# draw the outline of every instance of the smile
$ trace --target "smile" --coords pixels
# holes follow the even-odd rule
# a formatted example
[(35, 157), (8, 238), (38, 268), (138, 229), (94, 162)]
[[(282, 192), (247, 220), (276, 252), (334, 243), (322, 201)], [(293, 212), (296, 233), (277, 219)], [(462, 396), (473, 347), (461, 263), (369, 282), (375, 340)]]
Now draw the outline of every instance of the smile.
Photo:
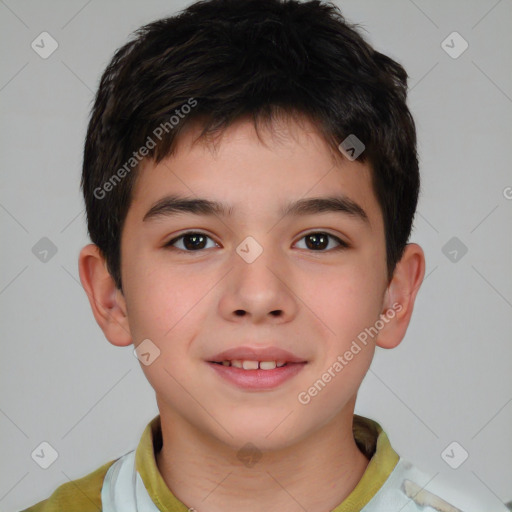
[(208, 366), (212, 368), (216, 375), (226, 382), (240, 389), (251, 391), (261, 391), (274, 389), (291, 379), (301, 371), (307, 363), (305, 362), (296, 363), (292, 362), (274, 361), (234, 360), (225, 360), (221, 362), (215, 362), (211, 361), (207, 362)]

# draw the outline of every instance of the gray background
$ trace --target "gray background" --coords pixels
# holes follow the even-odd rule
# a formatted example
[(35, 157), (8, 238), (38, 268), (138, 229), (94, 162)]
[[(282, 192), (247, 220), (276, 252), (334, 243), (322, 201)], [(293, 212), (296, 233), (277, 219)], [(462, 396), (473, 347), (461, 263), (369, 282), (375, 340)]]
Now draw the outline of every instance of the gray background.
[[(512, 107), (512, 1), (337, 1), (348, 20), (362, 24), (372, 45), (402, 63), (410, 75), (410, 106), (417, 124), (423, 189), (411, 241), (419, 243), (426, 253), (427, 271), (404, 343), (394, 350), (379, 350), (360, 390), (356, 412), (379, 420), (397, 452), (433, 474), (438, 474), (485, 497), (491, 504), (512, 500), (512, 371), (512, 228), (511, 117)], [(89, 242), (79, 185), (83, 144), (90, 105), (102, 71), (115, 51), (138, 26), (175, 12), (190, 2), (174, 1), (24, 1), (0, 0), (2, 64), (0, 81), (2, 162), (0, 204), (2, 251), (0, 274), (1, 340), (0, 377), (0, 509), (16, 511), (46, 497), (60, 484), (81, 477), (134, 448), (146, 424), (158, 413), (153, 392), (130, 348), (117, 348), (108, 343), (95, 321), (78, 276), (78, 251)], [(48, 59), (42, 59), (30, 46), (42, 31), (48, 31), (60, 46)], [(458, 470), (449, 467), (440, 454), (454, 440), (470, 454)], [(60, 456), (46, 471), (36, 464), (30, 454), (45, 440)], [(455, 30), (469, 43), (469, 48), (455, 60), (440, 45)], [(43, 263), (31, 249), (45, 236), (58, 248), (56, 254)], [(442, 251), (453, 236), (467, 247), (467, 253), (453, 262)]]

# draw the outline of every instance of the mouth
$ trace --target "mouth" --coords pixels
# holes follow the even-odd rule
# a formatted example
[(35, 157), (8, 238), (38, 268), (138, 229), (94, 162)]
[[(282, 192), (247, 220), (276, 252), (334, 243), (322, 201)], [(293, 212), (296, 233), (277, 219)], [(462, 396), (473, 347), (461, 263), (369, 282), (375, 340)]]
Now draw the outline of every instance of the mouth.
[(301, 372), (308, 362), (305, 361), (297, 362), (278, 360), (226, 359), (220, 361), (206, 361), (207, 365), (213, 369), (215, 375), (221, 378), (222, 381), (228, 384), (244, 391), (269, 391), (277, 388)]
[(258, 347), (247, 345), (225, 350), (205, 362), (214, 370), (214, 374), (232, 386), (248, 391), (255, 391), (272, 390), (297, 375), (306, 365), (308, 361), (288, 351), (282, 349), (277, 346)]
[(246, 370), (255, 370), (259, 369), (266, 370), (270, 370), (294, 363), (303, 363), (307, 362), (305, 359), (294, 354), (277, 346), (257, 347), (246, 345), (226, 350), (212, 357), (209, 362), (229, 367), (240, 368)]

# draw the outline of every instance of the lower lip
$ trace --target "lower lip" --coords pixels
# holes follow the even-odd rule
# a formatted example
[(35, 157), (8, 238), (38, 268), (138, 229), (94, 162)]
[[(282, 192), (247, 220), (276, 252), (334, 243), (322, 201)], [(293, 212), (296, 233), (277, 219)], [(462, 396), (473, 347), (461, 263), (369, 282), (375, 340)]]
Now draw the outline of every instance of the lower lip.
[(287, 365), (270, 370), (246, 370), (230, 366), (226, 366), (208, 362), (207, 364), (211, 367), (223, 378), (241, 388), (251, 390), (259, 390), (272, 389), (280, 385), (294, 376), (298, 374), (307, 363), (288, 363)]

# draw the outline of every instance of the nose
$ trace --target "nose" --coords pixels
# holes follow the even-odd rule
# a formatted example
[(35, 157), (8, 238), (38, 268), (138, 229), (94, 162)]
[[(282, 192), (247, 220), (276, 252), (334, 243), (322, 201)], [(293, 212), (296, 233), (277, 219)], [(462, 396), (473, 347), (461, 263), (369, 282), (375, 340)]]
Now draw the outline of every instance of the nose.
[(275, 252), (265, 250), (253, 261), (249, 263), (235, 254), (232, 270), (227, 277), (227, 283), (225, 287), (220, 306), (223, 315), (231, 321), (244, 321), (254, 323), (268, 322), (273, 323), (280, 323), (289, 321), (296, 315), (298, 307), (297, 298), (293, 292), (293, 276), (289, 265), (285, 264), (284, 260), (279, 260)]

